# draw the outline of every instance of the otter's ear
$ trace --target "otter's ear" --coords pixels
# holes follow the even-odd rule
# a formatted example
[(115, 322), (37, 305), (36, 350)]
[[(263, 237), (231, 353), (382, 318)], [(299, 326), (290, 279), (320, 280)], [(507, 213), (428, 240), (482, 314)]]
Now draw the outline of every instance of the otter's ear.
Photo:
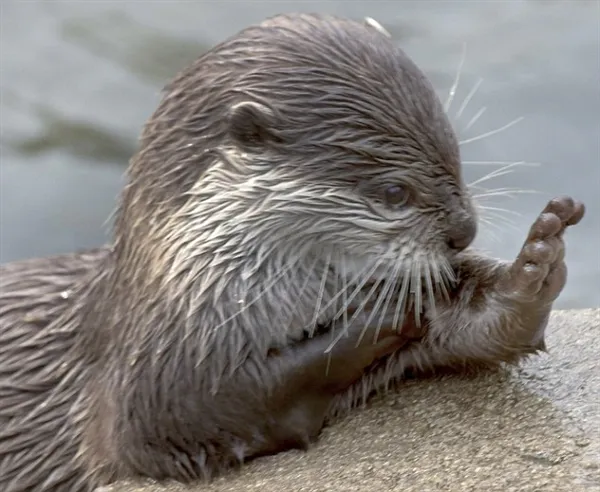
[(253, 147), (262, 145), (274, 139), (274, 116), (273, 111), (263, 104), (251, 101), (243, 101), (232, 106), (229, 111), (227, 118), (230, 134), (234, 142), (245, 147)]

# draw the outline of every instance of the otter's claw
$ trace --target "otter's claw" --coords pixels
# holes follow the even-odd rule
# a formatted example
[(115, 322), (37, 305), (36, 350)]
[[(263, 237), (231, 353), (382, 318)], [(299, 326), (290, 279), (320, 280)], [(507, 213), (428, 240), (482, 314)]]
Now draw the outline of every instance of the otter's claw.
[(584, 204), (575, 201), (569, 197), (559, 197), (550, 201), (531, 227), (529, 234), (517, 258), (510, 269), (510, 286), (511, 294), (520, 300), (530, 302), (538, 302), (543, 305), (550, 304), (557, 298), (566, 283), (567, 271), (564, 261), (565, 247), (563, 236), (565, 229), (580, 222), (585, 212)]

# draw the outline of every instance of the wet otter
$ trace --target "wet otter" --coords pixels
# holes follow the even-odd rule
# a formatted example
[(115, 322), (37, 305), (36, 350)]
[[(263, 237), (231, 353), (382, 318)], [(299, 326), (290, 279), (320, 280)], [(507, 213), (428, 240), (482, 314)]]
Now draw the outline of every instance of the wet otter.
[(551, 201), (533, 226), (518, 259), (509, 264), (479, 255), (468, 248), (476, 233), (475, 213), (461, 176), (459, 148), (445, 113), (423, 73), (377, 28), (343, 19), (316, 15), (281, 15), (247, 29), (212, 49), (174, 79), (144, 130), (121, 197), (112, 245), (89, 252), (4, 265), (0, 274), (0, 490), (82, 492), (123, 477), (137, 475), (186, 481), (207, 477), (252, 457), (306, 445), (318, 435), (325, 420), (409, 369), (514, 362), (543, 347), (543, 332), (551, 305), (565, 283), (563, 231), (583, 217), (583, 206), (566, 197)]

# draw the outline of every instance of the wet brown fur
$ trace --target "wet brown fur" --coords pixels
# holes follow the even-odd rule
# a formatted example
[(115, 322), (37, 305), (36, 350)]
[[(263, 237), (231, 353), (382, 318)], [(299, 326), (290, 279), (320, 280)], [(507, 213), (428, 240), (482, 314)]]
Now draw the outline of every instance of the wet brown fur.
[[(428, 252), (430, 262), (447, 262), (456, 280), (447, 299), (439, 289), (432, 300), (423, 302), (425, 338), (386, 358), (328, 405), (329, 417), (347, 410), (409, 369), (514, 363), (541, 348), (550, 302), (535, 303), (502, 287), (511, 277), (511, 265), (468, 251), (453, 256), (447, 250), (448, 241), (465, 235), (475, 217), (462, 179), (456, 138), (427, 80), (408, 58), (378, 31), (347, 20), (316, 16), (280, 16), (246, 30), (210, 51), (176, 78), (144, 130), (138, 154), (132, 159), (116, 220), (113, 245), (85, 253), (13, 263), (0, 267), (0, 488), (6, 492), (87, 492), (97, 485), (131, 475), (187, 480), (209, 477), (252, 456), (253, 439), (271, 435), (262, 422), (278, 412), (261, 400), (266, 384), (275, 388), (285, 366), (270, 374), (264, 362), (268, 351), (301, 342), (306, 326), (298, 321), (288, 298), (308, 299), (303, 313), (319, 295), (301, 290), (297, 279), (313, 273), (304, 263), (286, 274), (262, 307), (251, 308), (235, 318), (235, 331), (226, 323), (239, 307), (240, 297), (264, 287), (253, 278), (272, 278), (298, 258), (312, 254), (311, 245), (343, 245), (349, 255), (382, 256), (380, 244), (396, 236), (410, 254)], [(415, 191), (408, 214), (396, 222), (370, 198), (381, 182), (381, 173), (396, 172), (395, 179)], [(268, 133), (242, 147), (231, 140), (229, 114), (237, 103), (258, 104)], [(350, 215), (346, 221), (330, 221), (337, 207)], [(317, 320), (321, 324), (332, 320), (330, 310)], [(220, 196), (226, 197), (212, 206), (198, 206)], [(298, 183), (306, 188), (289, 189), (288, 183)], [(258, 228), (255, 234), (245, 222)]]

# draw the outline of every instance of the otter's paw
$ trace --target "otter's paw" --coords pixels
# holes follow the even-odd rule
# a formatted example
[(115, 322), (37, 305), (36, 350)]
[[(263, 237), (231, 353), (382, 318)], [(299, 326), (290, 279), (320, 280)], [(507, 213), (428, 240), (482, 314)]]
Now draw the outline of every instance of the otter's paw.
[(567, 275), (567, 269), (564, 261), (565, 249), (563, 234), (567, 227), (577, 224), (583, 217), (585, 210), (584, 205), (568, 197), (559, 197), (550, 201), (531, 227), (527, 238), (517, 258), (510, 269), (509, 286), (510, 295), (518, 301), (533, 302), (542, 306), (550, 305), (559, 295), (565, 286)]
[(368, 367), (375, 362), (399, 350), (412, 340), (408, 336), (400, 334), (390, 326), (381, 326), (375, 322), (365, 325), (361, 323), (362, 319), (358, 319), (348, 327), (344, 327), (342, 323), (332, 322), (331, 329), (334, 336), (322, 335), (329, 342), (324, 354), (327, 358), (326, 378), (321, 378), (323, 383), (329, 388), (335, 387), (336, 391), (341, 391), (360, 379)]

